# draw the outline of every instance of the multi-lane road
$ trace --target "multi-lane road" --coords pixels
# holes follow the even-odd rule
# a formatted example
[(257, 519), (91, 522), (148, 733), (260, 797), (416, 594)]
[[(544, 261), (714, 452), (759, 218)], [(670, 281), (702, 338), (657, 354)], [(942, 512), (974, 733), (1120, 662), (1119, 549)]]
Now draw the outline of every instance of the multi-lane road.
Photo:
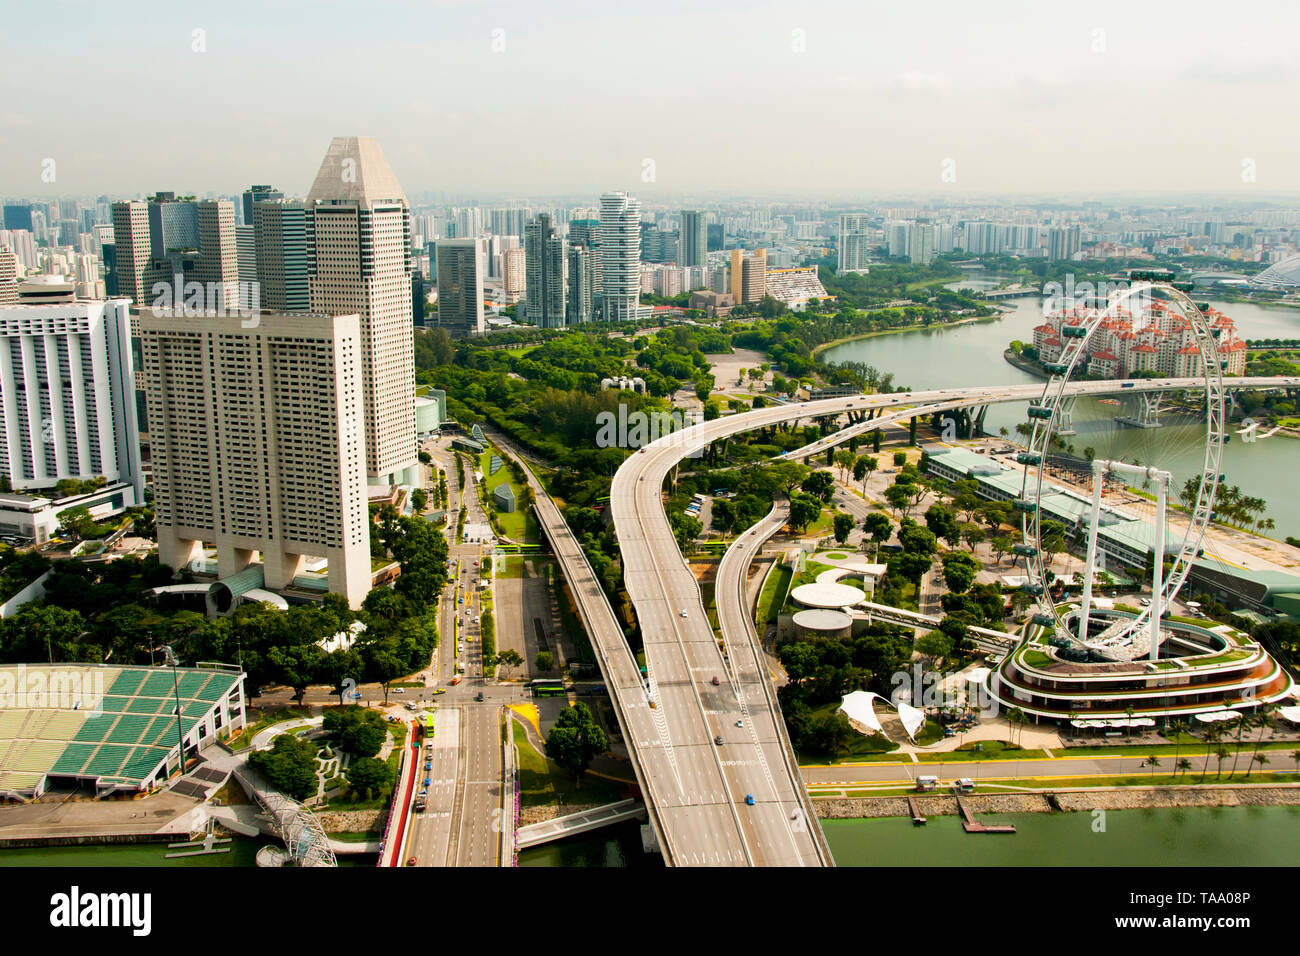
[(720, 562), (715, 581), (715, 601), (721, 633), (723, 637), (730, 684), (736, 695), (736, 705), (744, 728), (748, 728), (760, 760), (772, 760), (777, 767), (764, 766), (766, 780), (772, 787), (771, 799), (780, 802), (787, 801), (790, 819), (808, 828), (814, 840), (819, 841), (822, 858), (828, 862), (831, 858), (805, 786), (800, 785), (790, 789), (779, 786), (786, 779), (802, 783), (797, 760), (776, 701), (753, 615), (754, 600), (747, 585), (748, 569), (760, 549), (787, 522), (789, 511), (788, 502), (778, 502), (763, 520), (745, 532), (728, 548)]

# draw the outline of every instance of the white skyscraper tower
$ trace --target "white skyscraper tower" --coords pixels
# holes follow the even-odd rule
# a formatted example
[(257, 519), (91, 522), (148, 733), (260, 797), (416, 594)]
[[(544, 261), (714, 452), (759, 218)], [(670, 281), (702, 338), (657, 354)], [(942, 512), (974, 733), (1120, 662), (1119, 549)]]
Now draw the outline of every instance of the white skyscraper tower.
[(641, 282), (640, 273), (640, 201), (620, 191), (601, 195), (600, 238), (603, 277), (602, 288), (603, 316), (606, 321), (622, 321), (636, 319)]
[(415, 431), (411, 276), (412, 270), (410, 213), (405, 195), (376, 141), (368, 137), (334, 137), (306, 200), (308, 267), (311, 312), (333, 315), (360, 315), (365, 432), (366, 470), (371, 483), (409, 483), (417, 458)]
[(837, 244), (838, 257), (837, 272), (841, 274), (853, 272), (869, 272), (869, 253), (868, 244), (871, 226), (869, 214), (841, 214), (839, 218), (839, 232)]

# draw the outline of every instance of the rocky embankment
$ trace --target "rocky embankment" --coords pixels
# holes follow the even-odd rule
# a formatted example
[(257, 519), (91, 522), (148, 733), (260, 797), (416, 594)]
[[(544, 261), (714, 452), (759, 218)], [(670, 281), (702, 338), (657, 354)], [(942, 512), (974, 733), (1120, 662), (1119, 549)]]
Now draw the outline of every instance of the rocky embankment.
[[(1187, 807), (1300, 805), (1300, 786), (1285, 787), (1162, 787), (1010, 794), (975, 794), (964, 797), (973, 813), (1011, 813), (1137, 809)], [(813, 803), (820, 819), (874, 818), (911, 815), (907, 800), (902, 797), (868, 797), (864, 798), (814, 798)], [(955, 795), (917, 795), (915, 799), (919, 810), (925, 816), (953, 815), (959, 813)]]

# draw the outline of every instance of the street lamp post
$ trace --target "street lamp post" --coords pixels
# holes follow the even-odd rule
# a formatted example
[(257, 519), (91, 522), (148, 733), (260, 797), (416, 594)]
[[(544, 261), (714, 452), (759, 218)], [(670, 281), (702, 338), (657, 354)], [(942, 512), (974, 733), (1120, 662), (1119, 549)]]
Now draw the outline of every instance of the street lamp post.
[(177, 723), (180, 765), (180, 773), (184, 774), (186, 765), (181, 708), (181, 704), (179, 694), (178, 661), (173, 649), (170, 645), (163, 645), (161, 649), (164, 655), (165, 664), (170, 666), (173, 670)]

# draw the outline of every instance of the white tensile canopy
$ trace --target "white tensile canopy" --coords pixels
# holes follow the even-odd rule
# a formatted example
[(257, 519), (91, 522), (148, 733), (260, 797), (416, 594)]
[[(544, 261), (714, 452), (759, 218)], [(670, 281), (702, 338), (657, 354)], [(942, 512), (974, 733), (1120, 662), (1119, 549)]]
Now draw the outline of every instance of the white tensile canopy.
[(1070, 722), (1072, 726), (1083, 729), (1104, 727), (1109, 728), (1140, 727), (1153, 727), (1157, 724), (1154, 719), (1145, 717), (1137, 717), (1133, 718), (1109, 718), (1087, 719), (1075, 719)]
[(873, 692), (861, 691), (855, 691), (843, 697), (840, 709), (849, 719), (853, 723), (870, 729), (871, 732), (883, 734), (883, 729), (874, 711), (873, 700), (877, 699), (886, 700), (882, 696)]
[(1300, 705), (1278, 707), (1277, 713), (1284, 719), (1293, 724), (1300, 724)]
[(905, 703), (900, 702), (895, 705), (901, 721), (910, 738), (914, 739), (916, 732), (925, 725), (925, 715), (922, 710)]

